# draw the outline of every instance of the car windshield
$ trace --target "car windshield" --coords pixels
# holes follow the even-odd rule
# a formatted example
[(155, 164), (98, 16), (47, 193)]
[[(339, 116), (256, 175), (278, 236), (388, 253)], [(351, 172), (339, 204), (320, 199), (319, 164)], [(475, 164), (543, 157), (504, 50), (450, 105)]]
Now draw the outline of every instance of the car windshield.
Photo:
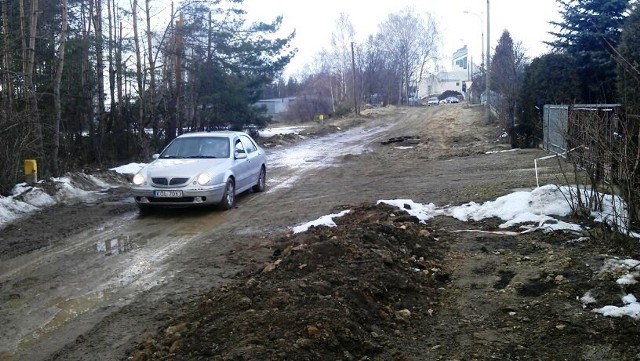
[(228, 158), (230, 155), (229, 139), (225, 137), (187, 137), (183, 138), (177, 138), (160, 154), (160, 158)]

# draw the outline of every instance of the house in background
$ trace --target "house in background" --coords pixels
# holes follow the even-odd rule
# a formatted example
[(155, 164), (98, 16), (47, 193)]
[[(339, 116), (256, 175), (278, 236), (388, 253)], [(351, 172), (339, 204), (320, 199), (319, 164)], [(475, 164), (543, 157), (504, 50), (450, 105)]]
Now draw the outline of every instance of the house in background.
[(462, 47), (452, 54), (452, 62), (450, 71), (440, 71), (435, 73), (431, 73), (424, 76), (419, 80), (418, 89), (418, 95), (420, 99), (425, 99), (431, 96), (437, 96), (448, 90), (458, 92), (466, 98), (466, 93), (470, 86), (473, 72), (473, 64), (469, 55), (467, 46)]
[(285, 98), (262, 99), (253, 104), (253, 106), (258, 108), (262, 107), (266, 107), (267, 112), (266, 113), (267, 115), (274, 116), (287, 112), (291, 103), (297, 98), (293, 97), (283, 97)]

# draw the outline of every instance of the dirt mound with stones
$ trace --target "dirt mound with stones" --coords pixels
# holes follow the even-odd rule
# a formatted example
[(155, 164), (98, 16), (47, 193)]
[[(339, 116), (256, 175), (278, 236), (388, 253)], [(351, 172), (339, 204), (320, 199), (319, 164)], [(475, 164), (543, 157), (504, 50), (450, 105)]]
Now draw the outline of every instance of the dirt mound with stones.
[(313, 227), (307, 232), (287, 235), (274, 241), (273, 261), (258, 269), (248, 270), (239, 276), (238, 282), (213, 290), (202, 297), (201, 301), (161, 330), (157, 338), (146, 340), (132, 355), (132, 360), (162, 359), (187, 360), (200, 359), (223, 360), (258, 360), (405, 359), (406, 346), (404, 340), (411, 337), (416, 325), (427, 326), (430, 321), (431, 308), (442, 287), (450, 279), (447, 271), (439, 267), (445, 248), (424, 224), (396, 209), (381, 205), (356, 207), (344, 217), (336, 219), (337, 228)]

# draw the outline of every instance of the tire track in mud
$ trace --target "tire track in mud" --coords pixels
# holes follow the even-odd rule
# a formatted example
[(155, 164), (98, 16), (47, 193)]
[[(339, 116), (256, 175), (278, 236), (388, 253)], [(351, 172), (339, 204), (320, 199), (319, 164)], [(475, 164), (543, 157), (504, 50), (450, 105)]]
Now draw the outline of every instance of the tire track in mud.
[[(227, 221), (224, 213), (187, 212), (153, 217), (140, 217), (135, 213), (129, 213), (96, 227), (77, 234), (56, 245), (5, 261), (0, 268), (1, 299), (10, 299), (3, 304), (0, 322), (7, 326), (0, 336), (3, 341), (0, 345), (0, 360), (28, 359), (33, 360), (40, 358), (39, 354), (45, 354), (49, 343), (58, 343), (58, 335), (69, 333), (79, 335), (81, 329), (76, 326), (78, 319), (91, 313), (104, 314), (101, 309), (120, 308), (135, 300), (137, 296), (166, 281), (172, 274), (164, 265), (167, 259), (203, 233)], [(29, 287), (21, 286), (27, 282)]]

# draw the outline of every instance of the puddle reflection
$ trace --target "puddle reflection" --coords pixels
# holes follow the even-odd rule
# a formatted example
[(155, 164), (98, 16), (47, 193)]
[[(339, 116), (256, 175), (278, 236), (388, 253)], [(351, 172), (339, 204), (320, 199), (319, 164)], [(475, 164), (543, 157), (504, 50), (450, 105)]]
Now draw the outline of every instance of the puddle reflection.
[(130, 240), (131, 239), (129, 235), (123, 235), (113, 239), (103, 240), (96, 242), (96, 248), (99, 253), (104, 253), (105, 257), (106, 256), (116, 255), (124, 253), (140, 247)]

